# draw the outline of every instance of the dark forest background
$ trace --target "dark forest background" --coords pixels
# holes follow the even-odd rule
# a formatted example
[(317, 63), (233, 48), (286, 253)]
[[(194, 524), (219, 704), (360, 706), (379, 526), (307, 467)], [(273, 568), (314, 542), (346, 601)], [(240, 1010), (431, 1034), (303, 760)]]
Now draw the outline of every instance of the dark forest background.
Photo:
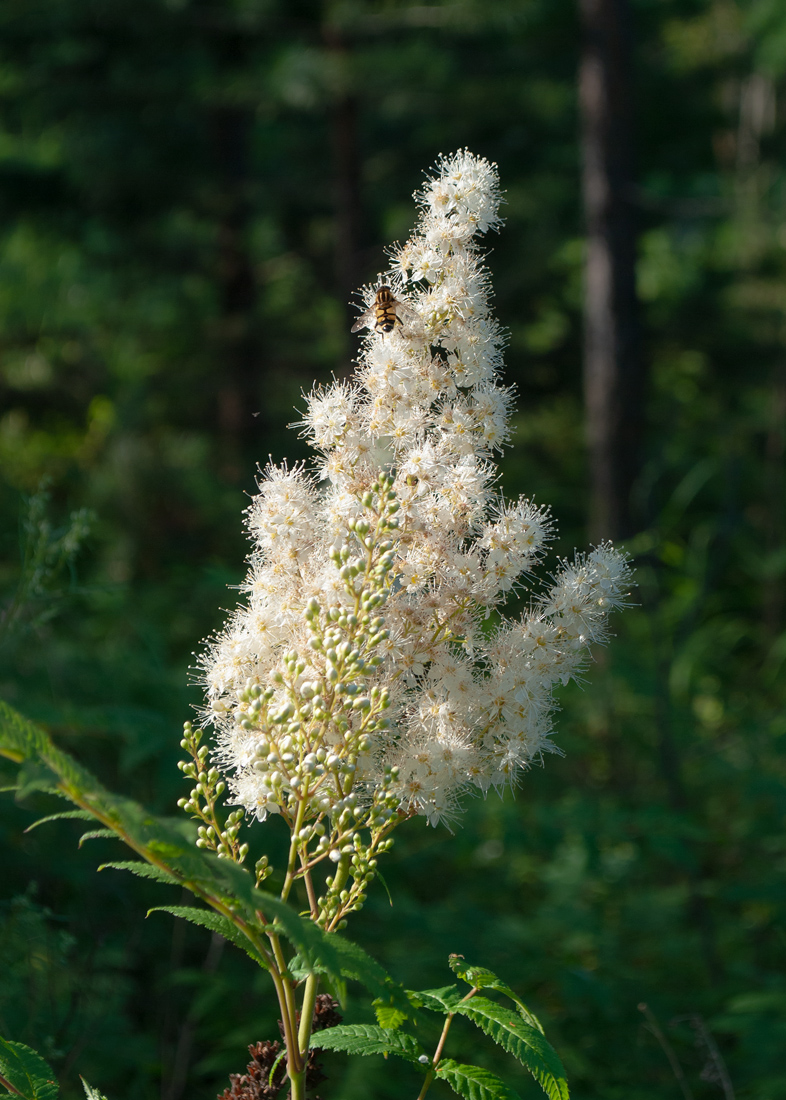
[[(304, 456), (294, 431), (301, 391), (351, 369), (351, 291), (384, 268), (384, 247), (411, 230), (414, 192), (437, 155), (464, 146), (499, 163), (508, 224), (489, 242), (498, 316), (510, 331), (506, 378), (518, 387), (515, 442), (502, 462), (504, 491), (554, 505), (561, 554), (615, 533), (635, 556), (638, 606), (617, 617), (617, 636), (583, 685), (562, 691), (559, 742), (567, 753), (528, 775), (515, 798), (474, 800), (456, 836), (411, 822), (384, 867), (395, 905), (378, 886), (349, 931), (409, 986), (446, 985), (450, 950), (501, 971), (543, 1017), (578, 1098), (786, 1098), (786, 723), (784, 676), (786, 661), (786, 7), (773, 0), (517, 0), (346, 0), (4, 0), (0, 15), (0, 693), (115, 787), (169, 814), (181, 792), (178, 734), (200, 692), (188, 680), (193, 651), (221, 622), (245, 570), (241, 514), (260, 462)], [(163, 902), (158, 886), (94, 868), (118, 850), (102, 839), (77, 850), (78, 822), (22, 831), (46, 803), (0, 801), (0, 1034), (35, 1046), (56, 1065), (69, 1099), (80, 1095), (79, 1072), (112, 1100), (211, 1098), (246, 1063), (246, 1044), (277, 1034), (271, 990), (231, 945), (147, 908)], [(415, 1078), (379, 1059), (355, 1065), (329, 1055), (324, 1100), (415, 1096)], [(645, 1002), (685, 1072), (678, 1080), (639, 1004)], [(539, 1092), (502, 1058), (496, 1067), (528, 1098)], [(275, 822), (256, 831), (256, 845), (281, 846)], [(366, 1019), (356, 998), (348, 1018)]]

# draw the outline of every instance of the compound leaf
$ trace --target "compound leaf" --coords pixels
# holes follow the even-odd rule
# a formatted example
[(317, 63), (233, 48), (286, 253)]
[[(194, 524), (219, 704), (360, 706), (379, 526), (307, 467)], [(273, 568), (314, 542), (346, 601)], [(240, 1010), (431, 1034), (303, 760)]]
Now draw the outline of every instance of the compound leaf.
[(172, 876), (178, 883), (215, 907), (230, 910), (240, 922), (261, 932), (270, 926), (290, 940), (307, 964), (321, 963), (330, 977), (341, 981), (338, 954), (330, 937), (279, 899), (254, 887), (250, 873), (231, 860), (222, 860), (195, 847), (193, 823), (160, 819), (132, 800), (113, 794), (74, 759), (54, 745), (45, 731), (0, 700), (0, 754), (39, 774), (51, 776), (51, 792), (69, 798), (79, 809), (89, 813), (153, 866)]
[(488, 988), (501, 993), (515, 1002), (524, 1020), (543, 1034), (544, 1030), (539, 1020), (511, 988), (495, 974), (485, 967), (478, 967), (467, 964), (461, 955), (450, 955), (448, 961), (451, 968), (457, 976), (475, 988)]
[(394, 981), (381, 965), (356, 944), (333, 933), (325, 934), (329, 944), (336, 953), (339, 971), (342, 977), (359, 981), (376, 997), (375, 1005), (398, 1010), (405, 1018), (411, 1014), (411, 1006), (403, 987)]
[(107, 869), (116, 869), (129, 871), (140, 877), (147, 878), (167, 884), (178, 884), (179, 880), (168, 872), (150, 863), (135, 860), (133, 861), (122, 861), (105, 863), (98, 867), (98, 872)]
[(389, 1005), (381, 1004), (378, 1000), (374, 1000), (373, 1005), (378, 1024), (385, 1029), (396, 1030), (403, 1024), (409, 1016), (399, 1009)]
[(265, 969), (269, 969), (268, 964), (263, 957), (254, 947), (250, 940), (226, 917), (221, 914), (211, 910), (185, 906), (161, 906), (150, 909), (147, 915), (156, 912), (165, 912), (188, 921), (194, 924), (208, 929), (223, 936), (246, 952), (252, 959)]
[(411, 1003), (419, 1008), (424, 1008), (445, 1015), (455, 1012), (461, 998), (457, 985), (452, 985), (440, 988), (422, 991), (407, 991), (407, 995)]
[(89, 821), (93, 819), (93, 815), (86, 811), (82, 810), (74, 810), (55, 813), (39, 819), (27, 827), (24, 831), (28, 833), (42, 824), (53, 821), (70, 819), (85, 820)]
[(6, 1040), (0, 1037), (0, 1081), (10, 1093), (18, 1093), (27, 1100), (56, 1100), (59, 1093), (59, 1087), (53, 1071), (46, 1061), (34, 1050), (20, 1043)]
[(423, 1053), (421, 1046), (414, 1037), (398, 1030), (393, 1030), (370, 1024), (356, 1024), (354, 1025), (340, 1025), (317, 1032), (312, 1037), (311, 1046), (321, 1049), (343, 1051), (350, 1054), (366, 1055), (383, 1054), (393, 1054), (415, 1064)]
[(106, 1100), (106, 1097), (96, 1089), (91, 1086), (84, 1078), (80, 1076), (86, 1096), (87, 1100)]
[(79, 838), (78, 845), (80, 848), (86, 840), (95, 839), (118, 839), (116, 830), (104, 828), (105, 829), (99, 829), (87, 831)]
[[(158, 818), (132, 800), (111, 793), (79, 763), (52, 743), (46, 732), (0, 700), (0, 754), (51, 779), (51, 792), (66, 797), (124, 842), (153, 867), (168, 875), (221, 913), (230, 913), (242, 939), (245, 926), (258, 934), (273, 930), (288, 939), (299, 955), (304, 968), (322, 969), (339, 990), (346, 976), (361, 981), (380, 1000), (406, 1011), (410, 1007), (403, 990), (358, 946), (334, 934), (328, 934), (277, 897), (255, 887), (250, 873), (231, 859), (221, 859), (196, 847), (193, 823)], [(110, 835), (98, 830), (94, 835)]]
[(442, 1059), (436, 1069), (436, 1076), (450, 1085), (452, 1089), (466, 1100), (520, 1100), (519, 1095), (503, 1081), (489, 1070), (477, 1066), (455, 1062), (449, 1059)]
[(540, 1031), (506, 1007), (481, 996), (477, 996), (458, 1005), (455, 1011), (469, 1018), (496, 1042), (515, 1057), (535, 1078), (551, 1100), (568, 1100), (569, 1093), (564, 1071), (559, 1057)]

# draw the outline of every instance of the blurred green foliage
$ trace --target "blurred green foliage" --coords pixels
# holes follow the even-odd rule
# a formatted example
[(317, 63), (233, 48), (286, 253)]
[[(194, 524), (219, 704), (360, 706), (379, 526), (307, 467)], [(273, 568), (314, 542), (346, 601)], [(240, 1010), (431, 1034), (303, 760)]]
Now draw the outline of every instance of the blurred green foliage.
[[(511, 331), (506, 375), (520, 393), (516, 440), (503, 463), (503, 488), (551, 503), (561, 528), (558, 552), (584, 545), (585, 476), (580, 387), (581, 228), (575, 87), (579, 37), (574, 6), (561, 0), (377, 0), (7, 0), (0, 10), (0, 490), (0, 694), (51, 731), (111, 785), (166, 812), (179, 795), (178, 730), (199, 694), (186, 674), (194, 646), (220, 624), (243, 572), (242, 510), (258, 461), (303, 457), (302, 442), (286, 428), (301, 389), (347, 371), (353, 350), (336, 273), (342, 243), (334, 206), (337, 170), (330, 137), (342, 96), (357, 103), (356, 158), (361, 200), (357, 280), (375, 278), (390, 238), (406, 236), (413, 216), (409, 196), (436, 155), (464, 144), (500, 163), (508, 221), (490, 257), (500, 319)], [(567, 754), (529, 776), (515, 799), (475, 801), (456, 836), (412, 823), (384, 868), (394, 905), (379, 887), (350, 932), (409, 986), (444, 985), (450, 950), (499, 970), (545, 1019), (578, 1098), (673, 1098), (680, 1088), (638, 1005), (646, 1002), (675, 1051), (696, 1100), (722, 1094), (705, 1035), (717, 1042), (738, 1098), (786, 1098), (786, 895), (784, 666), (786, 662), (786, 14), (774, 0), (635, 0), (641, 292), (650, 372), (645, 466), (638, 485), (637, 607), (618, 617), (618, 635), (582, 687), (564, 691), (559, 740)], [(51, 1058), (69, 1098), (80, 1095), (78, 1072), (112, 1098), (210, 1096), (246, 1064), (246, 1044), (278, 1034), (269, 987), (238, 952), (161, 914), (142, 920), (157, 887), (95, 868), (69, 822), (23, 834), (37, 804), (0, 802), (0, 1031)], [(324, 1097), (406, 1096), (407, 1069), (332, 1056)], [(255, 832), (274, 857), (281, 842), (274, 822)], [(509, 1064), (503, 1070), (526, 1097), (537, 1092)], [(236, 268), (254, 293), (232, 297)]]

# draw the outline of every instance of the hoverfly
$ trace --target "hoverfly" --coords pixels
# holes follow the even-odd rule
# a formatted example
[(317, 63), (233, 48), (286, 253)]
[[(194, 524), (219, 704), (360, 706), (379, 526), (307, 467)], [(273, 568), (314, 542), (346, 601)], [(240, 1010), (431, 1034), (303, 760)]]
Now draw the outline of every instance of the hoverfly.
[(371, 328), (383, 333), (390, 333), (394, 328), (396, 324), (403, 325), (402, 317), (408, 321), (417, 320), (418, 316), (409, 306), (394, 297), (390, 287), (386, 285), (382, 285), (377, 289), (374, 301), (370, 307), (359, 317), (351, 329), (353, 333), (364, 327)]

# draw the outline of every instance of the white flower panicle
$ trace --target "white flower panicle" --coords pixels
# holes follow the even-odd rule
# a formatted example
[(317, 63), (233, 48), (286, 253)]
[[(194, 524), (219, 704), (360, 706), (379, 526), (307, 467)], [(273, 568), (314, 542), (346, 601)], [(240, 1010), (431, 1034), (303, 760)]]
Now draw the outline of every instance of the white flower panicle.
[[(527, 500), (507, 501), (496, 492), (493, 455), (507, 440), (511, 392), (499, 383), (503, 333), (489, 311), (489, 277), (475, 239), (500, 223), (497, 167), (465, 150), (442, 160), (418, 198), (422, 211), (413, 237), (396, 251), (383, 282), (397, 299), (400, 319), (389, 333), (376, 330), (372, 313), (355, 379), (314, 390), (301, 425), (318, 456), (313, 470), (270, 466), (247, 513), (255, 548), (245, 588), (247, 598), (202, 661), (207, 694), (206, 718), (217, 730), (216, 760), (237, 802), (259, 818), (283, 812), (312, 859), (349, 860), (361, 886), (370, 873), (367, 864), (395, 823), (418, 813), (434, 824), (455, 815), (461, 791), (511, 785), (532, 760), (551, 750), (552, 688), (574, 676), (588, 658), (591, 643), (604, 641), (609, 610), (622, 605), (630, 579), (625, 557), (606, 544), (561, 566), (546, 597), (533, 599), (524, 615), (489, 632), (482, 624), (537, 564), (552, 534), (549, 511)], [(361, 827), (377, 838), (369, 848), (359, 839)], [(373, 304), (376, 287), (366, 288), (366, 305)]]

